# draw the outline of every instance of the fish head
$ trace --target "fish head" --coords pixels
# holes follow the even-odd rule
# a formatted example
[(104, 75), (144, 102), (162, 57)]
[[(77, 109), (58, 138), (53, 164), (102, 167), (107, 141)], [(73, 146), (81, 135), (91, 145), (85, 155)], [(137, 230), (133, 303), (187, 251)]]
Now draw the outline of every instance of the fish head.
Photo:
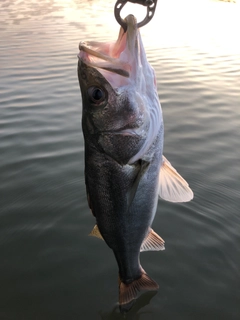
[(138, 107), (134, 98), (134, 94), (126, 88), (124, 91), (119, 88), (113, 88), (111, 85), (98, 69), (87, 64), (83, 61), (79, 61), (78, 72), (83, 104), (83, 127), (87, 129), (91, 133), (116, 133), (127, 127), (132, 128), (136, 127), (136, 120), (141, 117)]
[(154, 71), (148, 62), (137, 25), (136, 19), (133, 15), (129, 15), (125, 19), (127, 26), (126, 33), (121, 26), (117, 41), (115, 43), (81, 42), (79, 48), (78, 76), (82, 95), (83, 109), (82, 125), (84, 134), (97, 134), (106, 137), (101, 139), (102, 143), (109, 143), (109, 136), (120, 135), (123, 140), (131, 137), (136, 139), (138, 147), (134, 149), (136, 154), (143, 153), (142, 146), (150, 145), (159, 128), (159, 123), (153, 123), (161, 121), (160, 117), (161, 111), (159, 105)]

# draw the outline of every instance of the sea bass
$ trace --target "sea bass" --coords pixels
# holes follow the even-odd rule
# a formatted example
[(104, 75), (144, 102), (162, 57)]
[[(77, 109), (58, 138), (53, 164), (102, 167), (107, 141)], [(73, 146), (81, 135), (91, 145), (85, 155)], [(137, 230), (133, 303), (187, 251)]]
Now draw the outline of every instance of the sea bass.
[(177, 202), (189, 201), (193, 198), (193, 194), (187, 183), (177, 172), (163, 155), (164, 128), (161, 107), (159, 102), (154, 71), (148, 62), (134, 15), (130, 15), (125, 18), (127, 26), (126, 32), (121, 28), (116, 42), (112, 44), (93, 42), (80, 42), (79, 49), (78, 76), (81, 90), (83, 107), (82, 114), (82, 125), (85, 143), (85, 181), (89, 206), (96, 219), (96, 225), (91, 234), (102, 238), (113, 251), (119, 268), (119, 304), (123, 306), (130, 303), (141, 290), (158, 290), (158, 284), (147, 275), (140, 263), (140, 251), (164, 250), (164, 241), (151, 227), (155, 214), (159, 196), (166, 200)]

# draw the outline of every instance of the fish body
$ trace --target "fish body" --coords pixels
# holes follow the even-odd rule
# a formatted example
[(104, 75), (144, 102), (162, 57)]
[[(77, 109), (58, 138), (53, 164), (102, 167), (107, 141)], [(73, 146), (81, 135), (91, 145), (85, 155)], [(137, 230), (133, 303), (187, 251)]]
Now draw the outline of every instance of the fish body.
[[(83, 102), (82, 123), (85, 145), (85, 180), (89, 206), (96, 219), (96, 233), (103, 238), (109, 247), (113, 250), (119, 269), (119, 305), (125, 305), (131, 302), (142, 289), (153, 290), (158, 289), (158, 284), (147, 275), (140, 263), (140, 251), (149, 250), (164, 250), (164, 240), (151, 229), (152, 223), (156, 212), (159, 190), (164, 194), (164, 190), (170, 186), (160, 188), (159, 184), (166, 182), (166, 174), (162, 178), (159, 173), (165, 165), (176, 177), (178, 174), (168, 161), (163, 157), (163, 149), (164, 131), (161, 107), (158, 97), (154, 72), (147, 60), (135, 17), (130, 14), (125, 20), (127, 24), (127, 32), (121, 29), (116, 43), (112, 45), (93, 42), (88, 44), (80, 42), (80, 50), (78, 68), (78, 75)], [(174, 201), (167, 190), (166, 195), (167, 200)], [(189, 194), (188, 185), (184, 186)], [(184, 185), (185, 180), (181, 178)]]

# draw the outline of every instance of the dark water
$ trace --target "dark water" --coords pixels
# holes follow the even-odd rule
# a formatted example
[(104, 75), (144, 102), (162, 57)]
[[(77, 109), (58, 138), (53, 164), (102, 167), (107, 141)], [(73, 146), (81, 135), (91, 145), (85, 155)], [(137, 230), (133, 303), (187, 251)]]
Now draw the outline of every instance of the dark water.
[[(76, 71), (79, 40), (94, 40), (106, 41), (117, 39), (118, 26), (113, 17), (114, 1), (46, 0), (0, 0), (0, 232), (0, 320), (38, 320), (123, 319), (118, 310), (117, 266), (112, 253), (102, 241), (87, 236), (95, 222), (87, 206), (84, 183), (83, 140), (81, 126), (81, 100)], [(184, 204), (176, 204), (160, 201), (153, 227), (166, 240), (166, 250), (162, 252), (150, 252), (140, 254), (143, 268), (159, 283), (160, 287), (158, 294), (148, 293), (141, 296), (125, 319), (151, 320), (162, 319), (210, 319), (235, 320), (240, 319), (240, 199), (240, 161), (240, 48), (239, 41), (240, 19), (240, 5), (236, 2), (159, 0), (156, 15), (150, 24), (142, 29), (142, 36), (149, 59), (156, 71), (159, 95), (163, 109), (165, 125), (165, 155), (189, 183), (195, 194), (194, 201)]]

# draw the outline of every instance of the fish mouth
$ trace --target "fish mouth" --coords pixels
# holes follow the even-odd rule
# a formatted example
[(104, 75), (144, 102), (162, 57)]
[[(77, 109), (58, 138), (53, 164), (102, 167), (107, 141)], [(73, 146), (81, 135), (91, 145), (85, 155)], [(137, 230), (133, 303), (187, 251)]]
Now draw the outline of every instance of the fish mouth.
[[(80, 51), (78, 55), (79, 60), (86, 64), (86, 65), (90, 67), (95, 68), (103, 75), (109, 83), (116, 82), (112, 80), (114, 74), (121, 76), (121, 81), (123, 85), (127, 84), (128, 80), (134, 76), (137, 62), (138, 62), (139, 48), (138, 44), (139, 40), (137, 24), (136, 18), (132, 15), (128, 15), (124, 20), (125, 20), (127, 27), (126, 33), (121, 26), (119, 33), (117, 41), (114, 43), (102, 43), (94, 41), (86, 42), (80, 42), (79, 47)], [(113, 83), (113, 86), (121, 86), (121, 83), (119, 84)]]

